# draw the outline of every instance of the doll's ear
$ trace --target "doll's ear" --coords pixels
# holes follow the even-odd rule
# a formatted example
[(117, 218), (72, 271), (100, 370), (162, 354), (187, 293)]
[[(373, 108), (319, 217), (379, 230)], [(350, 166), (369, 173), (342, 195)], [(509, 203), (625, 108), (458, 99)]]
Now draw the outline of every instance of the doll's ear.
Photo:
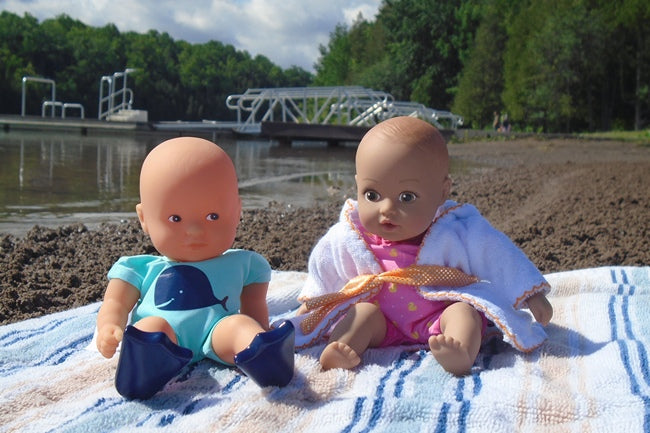
[(144, 215), (143, 207), (141, 203), (140, 203), (136, 205), (136, 212), (143, 231), (148, 234), (148, 231)]

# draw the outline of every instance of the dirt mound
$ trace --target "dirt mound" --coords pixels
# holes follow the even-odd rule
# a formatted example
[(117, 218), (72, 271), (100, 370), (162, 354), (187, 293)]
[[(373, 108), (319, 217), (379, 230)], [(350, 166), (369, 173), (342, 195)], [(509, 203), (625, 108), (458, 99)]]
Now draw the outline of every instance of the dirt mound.
[[(473, 203), (490, 221), (517, 243), (544, 273), (607, 265), (649, 265), (648, 216), (650, 212), (650, 147), (621, 142), (566, 140), (528, 140), (519, 140), (452, 144), (449, 149), (456, 167), (452, 197), (456, 201)], [(23, 238), (0, 234), (0, 325), (101, 300), (106, 284), (106, 272), (119, 256), (156, 252), (134, 218), (121, 224), (107, 224), (92, 232), (81, 224), (51, 229), (35, 227)], [(337, 219), (344, 196), (318, 207), (293, 209), (276, 203), (265, 209), (245, 211), (234, 247), (254, 250), (264, 255), (276, 270), (306, 270), (307, 259), (314, 244)]]

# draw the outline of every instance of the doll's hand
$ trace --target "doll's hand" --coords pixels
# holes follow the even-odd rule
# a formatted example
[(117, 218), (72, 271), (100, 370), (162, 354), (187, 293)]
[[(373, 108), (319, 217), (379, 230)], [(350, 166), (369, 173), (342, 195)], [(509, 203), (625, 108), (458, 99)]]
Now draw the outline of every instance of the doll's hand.
[(553, 308), (549, 301), (543, 293), (538, 293), (527, 299), (528, 307), (536, 320), (536, 321), (545, 326), (549, 324), (553, 314)]
[(119, 327), (108, 323), (98, 330), (97, 337), (97, 348), (102, 355), (107, 358), (111, 358), (115, 353), (117, 348), (123, 337), (123, 330)]

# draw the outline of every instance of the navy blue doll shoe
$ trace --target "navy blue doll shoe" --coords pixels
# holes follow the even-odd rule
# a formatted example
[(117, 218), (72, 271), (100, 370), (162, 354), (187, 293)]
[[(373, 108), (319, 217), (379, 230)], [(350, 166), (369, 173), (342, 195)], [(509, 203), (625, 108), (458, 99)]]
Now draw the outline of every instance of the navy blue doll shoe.
[(160, 390), (190, 362), (193, 356), (192, 351), (175, 344), (162, 332), (144, 332), (132, 326), (128, 326), (124, 334), (115, 379), (115, 385), (118, 392), (127, 399), (148, 399)]
[(294, 360), (295, 330), (291, 321), (284, 321), (278, 327), (266, 332), (257, 334), (249, 346), (237, 354), (234, 360), (236, 366), (261, 387), (274, 386), (283, 387), (291, 381), (294, 371)]

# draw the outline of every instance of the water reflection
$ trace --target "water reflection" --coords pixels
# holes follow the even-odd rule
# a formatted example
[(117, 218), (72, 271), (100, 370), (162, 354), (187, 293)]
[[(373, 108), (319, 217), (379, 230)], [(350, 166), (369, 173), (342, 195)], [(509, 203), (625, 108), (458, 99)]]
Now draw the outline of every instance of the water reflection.
[[(48, 226), (79, 221), (91, 226), (103, 221), (112, 221), (134, 216), (134, 207), (138, 200), (138, 183), (140, 166), (146, 155), (156, 144), (170, 137), (159, 134), (143, 134), (108, 136), (80, 136), (76, 134), (51, 134), (14, 131), (0, 134), (0, 232), (23, 233), (36, 223)], [(232, 140), (216, 139), (232, 158), (237, 170), (244, 207), (263, 207), (273, 200), (297, 206), (307, 206), (351, 190), (354, 184), (353, 173), (354, 148), (329, 149), (322, 146), (303, 146), (296, 148), (283, 148), (264, 140)]]

